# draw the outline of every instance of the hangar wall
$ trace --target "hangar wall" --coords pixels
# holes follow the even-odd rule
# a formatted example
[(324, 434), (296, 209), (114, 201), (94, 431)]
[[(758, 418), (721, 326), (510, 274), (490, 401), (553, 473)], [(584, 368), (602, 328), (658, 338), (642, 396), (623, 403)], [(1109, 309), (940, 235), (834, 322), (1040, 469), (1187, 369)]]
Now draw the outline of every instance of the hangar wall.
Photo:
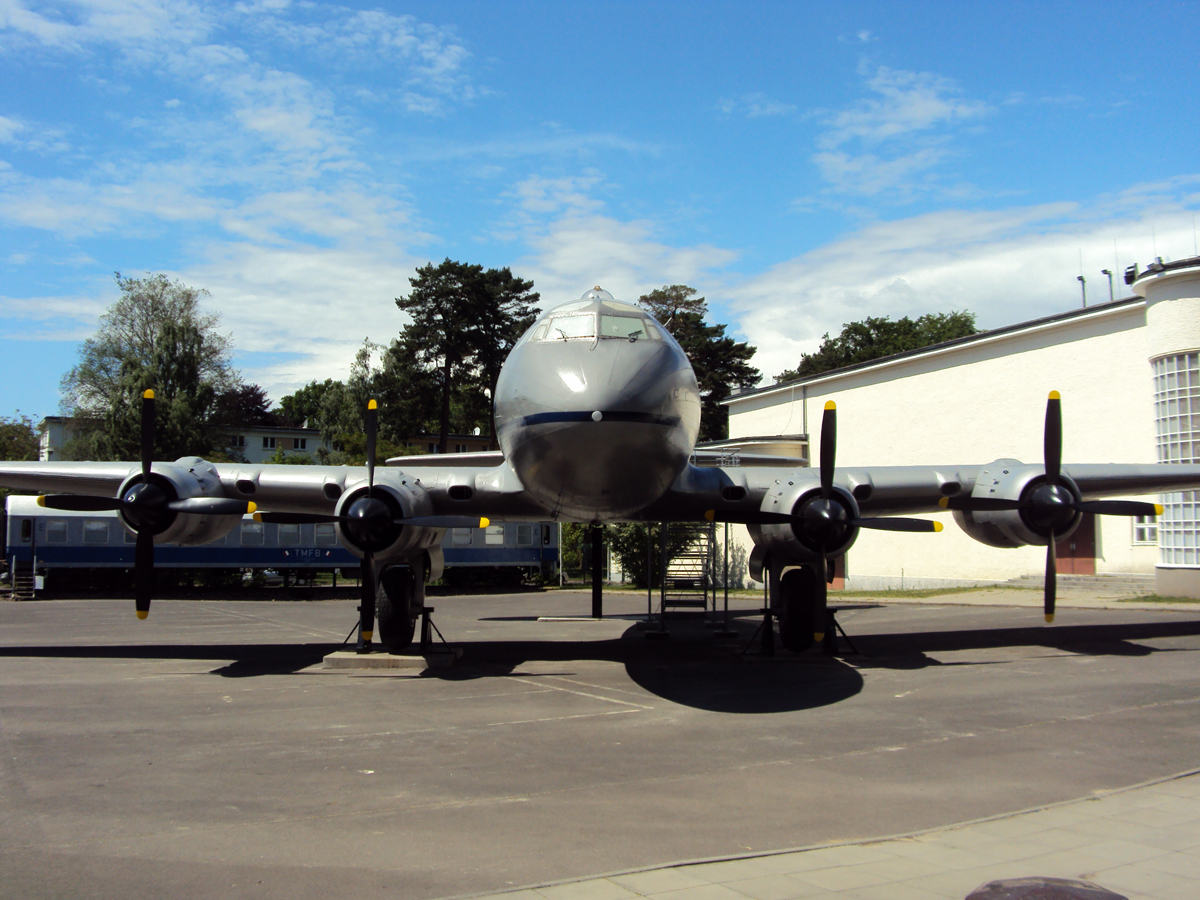
[[(1063, 394), (1064, 463), (1156, 462), (1154, 383), (1151, 375), (1145, 300), (1134, 297), (990, 332), (932, 348), (730, 398), (730, 436), (809, 432), (811, 446), (817, 446), (821, 412), (828, 399), (838, 403), (838, 465), (979, 465), (1001, 457), (1040, 463), (1046, 398), (1051, 389)], [(947, 512), (943, 533), (923, 535), (863, 532), (847, 555), (847, 587), (873, 588), (939, 586), (964, 582), (999, 581), (1044, 571), (1044, 547), (998, 550), (976, 542), (961, 531)], [(1158, 554), (1155, 544), (1135, 544), (1133, 524), (1125, 518), (1096, 517), (1096, 573), (1154, 573)], [(738, 538), (750, 544), (744, 528)]]

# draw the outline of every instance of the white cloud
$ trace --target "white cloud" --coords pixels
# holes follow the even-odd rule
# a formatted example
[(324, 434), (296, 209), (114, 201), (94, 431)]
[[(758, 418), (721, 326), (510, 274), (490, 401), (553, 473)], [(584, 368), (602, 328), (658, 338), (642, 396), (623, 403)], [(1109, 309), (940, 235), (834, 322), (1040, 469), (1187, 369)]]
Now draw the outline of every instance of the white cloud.
[[(1091, 303), (1108, 301), (1107, 282), (1100, 269), (1114, 271), (1118, 297), (1128, 295), (1119, 274), (1136, 260), (1143, 266), (1153, 258), (1156, 233), (1158, 254), (1182, 257), (1193, 255), (1193, 214), (1178, 203), (1161, 203), (1160, 188), (1138, 186), (1091, 209), (1063, 203), (982, 212), (944, 211), (886, 223), (877, 223), (728, 288), (739, 327), (758, 351), (754, 362), (768, 377), (798, 364), (801, 353), (815, 351), (824, 333), (837, 334), (843, 324), (870, 316), (902, 317), (964, 309), (976, 312), (980, 328), (995, 328), (1067, 310), (1079, 306), (1080, 251)], [(1156, 199), (1133, 210), (1131, 197)]]
[(721, 100), (718, 104), (718, 108), (723, 114), (751, 118), (777, 117), (788, 115), (796, 111), (795, 105), (773, 99), (761, 93), (749, 93), (736, 98), (728, 98)]

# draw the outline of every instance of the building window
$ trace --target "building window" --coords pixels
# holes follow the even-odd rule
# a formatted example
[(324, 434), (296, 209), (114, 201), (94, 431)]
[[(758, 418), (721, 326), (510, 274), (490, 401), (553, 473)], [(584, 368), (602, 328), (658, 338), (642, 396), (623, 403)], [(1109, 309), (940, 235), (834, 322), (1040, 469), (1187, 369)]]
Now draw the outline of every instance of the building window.
[(83, 527), (83, 542), (86, 544), (103, 544), (108, 543), (108, 537), (109, 531), (108, 522), (96, 520), (89, 520), (84, 522)]
[(473, 536), (475, 529), (469, 528), (456, 528), (452, 529), (453, 544), (461, 546), (470, 545), (473, 541)]
[(503, 545), (504, 541), (504, 525), (490, 525), (486, 527), (485, 540), (485, 545)]
[(428, 452), (433, 453), (437, 452), (437, 443), (428, 443)]
[(246, 439), (244, 435), (232, 435), (229, 440), (229, 447), (234, 448), (244, 448), (246, 445)]
[(293, 523), (281, 523), (278, 527), (278, 544), (281, 546), (298, 546), (300, 542), (300, 525)]
[(298, 438), (293, 440), (293, 446), (295, 450), (306, 450), (307, 438)]
[(320, 546), (329, 546), (336, 543), (336, 537), (335, 526), (331, 523), (320, 523), (315, 526), (315, 543)]
[(1133, 520), (1133, 544), (1158, 544), (1158, 530), (1157, 517), (1152, 515), (1146, 516), (1136, 516)]
[(244, 545), (263, 545), (264, 541), (264, 527), (263, 523), (244, 519), (241, 525), (241, 543)]
[(49, 543), (67, 543), (67, 523), (65, 519), (47, 521), (46, 536)]
[(525, 547), (532, 546), (533, 542), (533, 526), (529, 524), (518, 524), (516, 527), (517, 536), (516, 541), (518, 547)]
[[(1193, 352), (1160, 358), (1153, 361), (1158, 459), (1162, 463), (1200, 463), (1200, 353)], [(1200, 530), (1199, 491), (1171, 493), (1163, 496), (1164, 511), (1157, 523), (1160, 563), (1169, 566), (1200, 566), (1200, 543), (1197, 536)]]
[(467, 444), (455, 444), (455, 448), (454, 452), (459, 453), (469, 452), (469, 448)]
[(272, 450), (276, 449), (276, 437), (262, 437), (262, 449), (267, 450)]

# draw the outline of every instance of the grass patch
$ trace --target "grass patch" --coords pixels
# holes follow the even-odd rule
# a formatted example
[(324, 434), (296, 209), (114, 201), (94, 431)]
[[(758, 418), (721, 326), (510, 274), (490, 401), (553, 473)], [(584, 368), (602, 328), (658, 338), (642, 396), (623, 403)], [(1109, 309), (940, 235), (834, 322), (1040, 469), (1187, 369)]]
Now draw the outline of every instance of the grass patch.
[(865, 591), (854, 590), (831, 592), (829, 597), (867, 597), (881, 599), (925, 598), (958, 594), (975, 593), (982, 591), (994, 591), (998, 590), (1027, 592), (1036, 591), (1041, 592), (1041, 587), (1037, 588), (1001, 584), (990, 585), (900, 590), (896, 589)]

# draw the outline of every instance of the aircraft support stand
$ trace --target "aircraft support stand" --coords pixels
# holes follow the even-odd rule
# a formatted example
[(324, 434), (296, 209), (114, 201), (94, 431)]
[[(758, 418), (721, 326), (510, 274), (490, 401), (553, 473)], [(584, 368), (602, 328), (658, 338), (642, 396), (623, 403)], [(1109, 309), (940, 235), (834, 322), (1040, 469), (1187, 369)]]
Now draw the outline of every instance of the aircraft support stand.
[(835, 656), (839, 654), (838, 643), (838, 632), (844, 638), (852, 653), (859, 654), (859, 652), (836, 618), (837, 609), (829, 608), (827, 612), (826, 625), (822, 647), (823, 654), (829, 656)]

